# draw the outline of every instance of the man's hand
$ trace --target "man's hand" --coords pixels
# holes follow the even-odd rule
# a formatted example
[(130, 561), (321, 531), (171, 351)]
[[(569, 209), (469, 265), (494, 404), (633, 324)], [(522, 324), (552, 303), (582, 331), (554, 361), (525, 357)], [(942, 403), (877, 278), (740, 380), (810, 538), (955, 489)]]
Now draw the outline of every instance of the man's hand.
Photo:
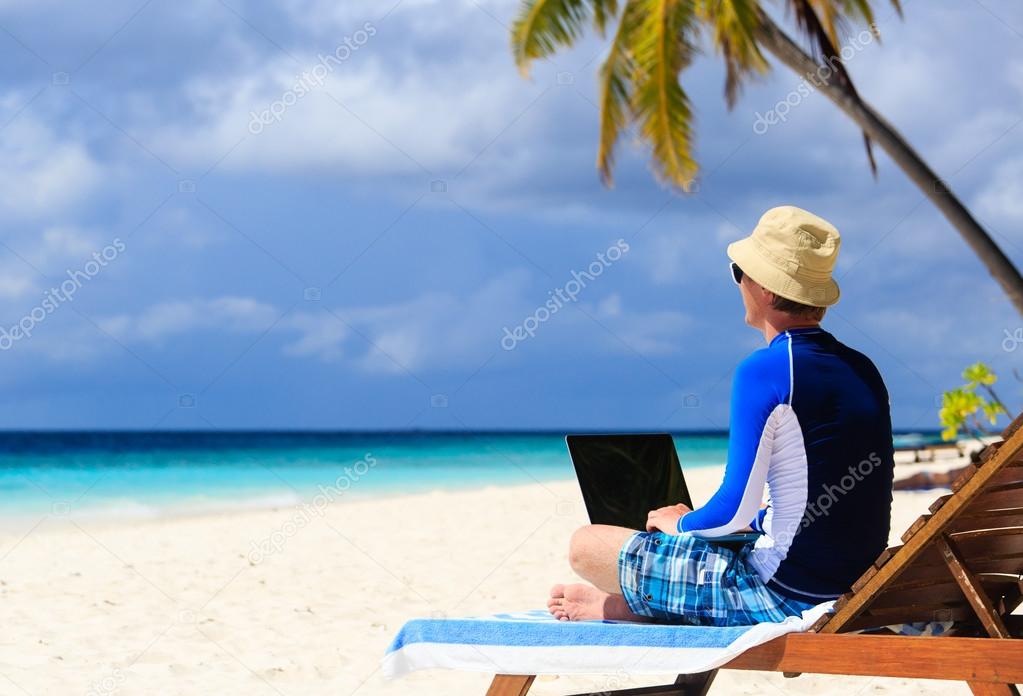
[(674, 535), (679, 533), (677, 527), (679, 518), (686, 513), (692, 511), (688, 507), (681, 503), (649, 511), (646, 526), (646, 531), (650, 532), (655, 531), (661, 531), (665, 533)]

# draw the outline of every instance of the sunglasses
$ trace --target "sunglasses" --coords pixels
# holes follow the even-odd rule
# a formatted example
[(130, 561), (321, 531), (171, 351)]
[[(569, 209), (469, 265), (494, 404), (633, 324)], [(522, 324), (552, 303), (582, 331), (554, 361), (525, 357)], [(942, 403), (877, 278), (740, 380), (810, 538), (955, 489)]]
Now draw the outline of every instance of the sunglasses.
[(736, 285), (740, 285), (744, 275), (744, 273), (740, 267), (734, 262), (730, 262), (729, 266), (730, 268), (731, 276), (733, 280)]

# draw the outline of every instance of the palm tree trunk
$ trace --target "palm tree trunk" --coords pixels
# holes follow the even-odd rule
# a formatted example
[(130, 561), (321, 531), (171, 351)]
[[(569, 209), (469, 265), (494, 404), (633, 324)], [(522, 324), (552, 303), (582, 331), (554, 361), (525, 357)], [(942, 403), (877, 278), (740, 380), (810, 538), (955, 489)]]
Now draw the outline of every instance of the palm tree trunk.
[[(1023, 278), (1018, 270), (942, 179), (934, 172), (897, 130), (875, 111), (871, 106), (847, 91), (830, 78), (834, 75), (833, 71), (828, 77), (815, 80), (824, 94), (853, 120), (873, 141), (877, 142), (942, 213), (954, 227), (1000, 285), (1018, 311), (1023, 315)], [(782, 62), (800, 75), (820, 74), (821, 65), (794, 42), (763, 11), (757, 37), (760, 44)]]

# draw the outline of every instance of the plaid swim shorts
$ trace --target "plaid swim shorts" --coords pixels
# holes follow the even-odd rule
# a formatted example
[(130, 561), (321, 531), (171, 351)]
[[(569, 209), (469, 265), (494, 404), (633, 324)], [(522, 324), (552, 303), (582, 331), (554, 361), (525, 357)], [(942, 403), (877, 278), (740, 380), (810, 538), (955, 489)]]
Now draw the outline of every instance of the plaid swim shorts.
[(813, 605), (785, 597), (767, 587), (747, 560), (753, 544), (748, 544), (737, 550), (718, 545), (690, 534), (670, 535), (660, 532), (637, 532), (626, 541), (620, 552), (618, 562), (619, 579), (624, 597), (632, 612), (664, 622), (714, 626), (752, 625), (763, 622), (779, 622), (790, 616), (797, 616)]

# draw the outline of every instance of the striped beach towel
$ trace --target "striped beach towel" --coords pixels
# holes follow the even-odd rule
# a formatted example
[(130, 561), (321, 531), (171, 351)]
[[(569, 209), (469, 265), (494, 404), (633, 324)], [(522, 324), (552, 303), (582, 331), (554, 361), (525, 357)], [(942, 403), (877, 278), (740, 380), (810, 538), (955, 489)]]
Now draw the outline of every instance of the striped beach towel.
[(536, 675), (551, 674), (605, 674), (623, 672), (631, 674), (697, 673), (719, 667), (749, 649), (784, 634), (808, 630), (830, 607), (833, 602), (826, 602), (779, 623), (762, 623), (751, 626), (712, 627), (601, 621), (560, 622), (556, 620), (545, 610), (477, 617), (416, 619), (405, 624), (388, 649), (382, 663), (383, 674), (393, 678), (421, 669), (440, 668), (491, 673)]

